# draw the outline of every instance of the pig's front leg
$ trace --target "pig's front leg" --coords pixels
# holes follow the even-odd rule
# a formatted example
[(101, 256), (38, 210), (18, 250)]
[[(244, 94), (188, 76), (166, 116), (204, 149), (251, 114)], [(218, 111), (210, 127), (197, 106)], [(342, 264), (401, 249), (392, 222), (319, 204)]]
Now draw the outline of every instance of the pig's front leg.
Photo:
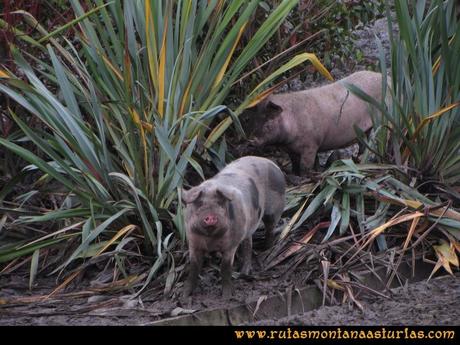
[(305, 148), (301, 155), (300, 160), (300, 175), (307, 175), (311, 170), (314, 166), (317, 152), (317, 148)]
[(222, 295), (224, 299), (230, 298), (232, 294), (232, 270), (235, 253), (237, 248), (234, 248), (226, 252), (222, 253), (221, 271), (222, 283)]
[(326, 169), (330, 167), (334, 162), (341, 159), (341, 156), (338, 150), (334, 150), (329, 156), (326, 162), (325, 167)]
[(292, 173), (296, 175), (300, 175), (300, 154), (297, 153), (293, 151), (289, 151), (288, 154), (291, 161), (292, 169)]
[(202, 267), (204, 254), (202, 251), (198, 251), (190, 249), (190, 256), (189, 273), (186, 283), (185, 281), (183, 296), (186, 297), (190, 296), (196, 287), (198, 280), (198, 276), (200, 272)]

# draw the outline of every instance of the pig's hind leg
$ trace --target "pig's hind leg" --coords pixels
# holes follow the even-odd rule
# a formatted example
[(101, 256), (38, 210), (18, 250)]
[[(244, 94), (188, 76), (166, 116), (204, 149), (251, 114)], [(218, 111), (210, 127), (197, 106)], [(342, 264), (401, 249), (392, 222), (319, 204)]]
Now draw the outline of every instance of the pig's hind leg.
[(274, 239), (274, 230), (280, 219), (285, 207), (285, 197), (286, 183), (282, 172), (278, 169), (270, 169), (268, 175), (268, 185), (269, 187), (267, 192), (264, 213), (262, 218), (265, 228), (265, 249), (269, 248), (273, 245)]
[(242, 274), (247, 275), (249, 274), (251, 269), (252, 263), (252, 238), (251, 236), (242, 241), (242, 242), (240, 246), (239, 254), (241, 255), (242, 266), (241, 271)]
[(281, 198), (272, 200), (272, 204), (270, 208), (270, 213), (264, 215), (262, 219), (264, 223), (265, 229), (265, 243), (264, 245), (265, 249), (269, 249), (273, 245), (274, 239), (274, 230), (278, 223), (284, 210), (285, 203), (284, 198), (284, 194)]

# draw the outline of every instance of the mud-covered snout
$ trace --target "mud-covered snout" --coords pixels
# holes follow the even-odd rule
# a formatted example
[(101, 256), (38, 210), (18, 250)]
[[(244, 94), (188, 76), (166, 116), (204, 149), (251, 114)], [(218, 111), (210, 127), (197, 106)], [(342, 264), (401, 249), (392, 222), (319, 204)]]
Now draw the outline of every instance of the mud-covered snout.
[(264, 146), (276, 143), (284, 137), (282, 122), (282, 116), (283, 108), (280, 106), (270, 101), (264, 101), (259, 104), (247, 110), (241, 115), (243, 127), (246, 134), (245, 145), (248, 150), (244, 154), (252, 153), (254, 150)]
[(249, 138), (249, 139), (241, 143), (236, 147), (235, 152), (238, 156), (245, 156), (254, 154), (254, 153), (259, 151), (262, 147), (263, 146), (263, 142), (259, 139), (255, 138)]
[(249, 146), (254, 148), (258, 148), (265, 145), (266, 143), (266, 141), (263, 135), (264, 133), (264, 128), (262, 128), (258, 130), (258, 132), (253, 133), (249, 140), (248, 141)]

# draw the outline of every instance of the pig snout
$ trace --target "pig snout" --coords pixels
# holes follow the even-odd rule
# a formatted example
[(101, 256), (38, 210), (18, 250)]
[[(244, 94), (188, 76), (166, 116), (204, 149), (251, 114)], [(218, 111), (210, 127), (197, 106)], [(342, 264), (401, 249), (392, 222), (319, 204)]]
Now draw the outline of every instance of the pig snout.
[(199, 220), (195, 228), (195, 232), (199, 234), (203, 235), (207, 237), (212, 237), (216, 238), (221, 237), (225, 233), (226, 229), (225, 220), (220, 218), (218, 214), (212, 213), (205, 213)]
[(214, 227), (217, 225), (218, 221), (218, 217), (214, 214), (209, 214), (205, 216), (202, 221), (204, 227), (208, 228), (210, 227)]
[(265, 138), (262, 136), (264, 135), (256, 134), (250, 139), (249, 139), (247, 144), (248, 152), (252, 152), (265, 146), (266, 142)]
[(248, 145), (250, 146), (254, 146), (252, 147), (260, 145), (261, 139), (257, 138), (250, 138), (252, 139), (248, 140)]

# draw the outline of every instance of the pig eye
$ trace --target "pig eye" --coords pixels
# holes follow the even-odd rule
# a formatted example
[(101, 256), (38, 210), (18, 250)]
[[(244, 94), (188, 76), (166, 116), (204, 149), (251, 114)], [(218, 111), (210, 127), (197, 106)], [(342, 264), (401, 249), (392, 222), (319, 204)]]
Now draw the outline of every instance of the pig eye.
[(203, 205), (203, 201), (199, 199), (197, 199), (192, 203), (197, 207), (201, 207)]

